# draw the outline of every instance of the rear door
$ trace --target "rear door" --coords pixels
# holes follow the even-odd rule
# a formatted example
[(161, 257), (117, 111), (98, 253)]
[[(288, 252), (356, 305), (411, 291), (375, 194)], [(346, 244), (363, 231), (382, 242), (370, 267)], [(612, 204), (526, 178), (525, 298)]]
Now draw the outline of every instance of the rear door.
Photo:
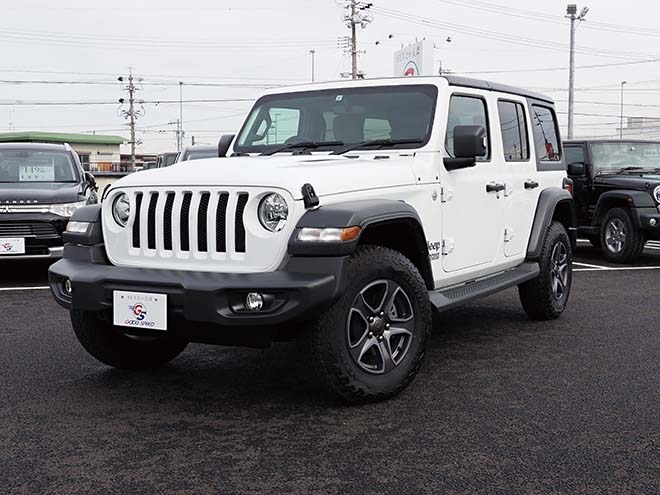
[(497, 105), (499, 136), (502, 142), (502, 151), (506, 172), (506, 189), (504, 195), (506, 199), (506, 211), (503, 236), (504, 244), (504, 253), (506, 257), (517, 257), (522, 255), (527, 246), (528, 236), (533, 220), (536, 205), (541, 188), (536, 177), (536, 165), (532, 158), (530, 138), (530, 122), (527, 115), (525, 99), (511, 95), (506, 95), (498, 98)]
[(502, 192), (488, 191), (488, 184), (504, 184), (504, 172), (502, 160), (495, 159), (491, 143), (493, 112), (491, 95), (485, 92), (473, 91), (461, 89), (450, 96), (445, 144), (448, 155), (453, 157), (453, 130), (458, 125), (481, 125), (486, 127), (488, 134), (488, 154), (484, 157), (479, 157), (474, 167), (448, 171), (441, 166), (442, 202), (442, 226), (443, 232), (442, 259), (443, 269), (447, 272), (453, 272), (473, 267), (479, 267), (484, 270), (488, 269), (494, 262), (501, 250), (502, 228), (505, 204)]

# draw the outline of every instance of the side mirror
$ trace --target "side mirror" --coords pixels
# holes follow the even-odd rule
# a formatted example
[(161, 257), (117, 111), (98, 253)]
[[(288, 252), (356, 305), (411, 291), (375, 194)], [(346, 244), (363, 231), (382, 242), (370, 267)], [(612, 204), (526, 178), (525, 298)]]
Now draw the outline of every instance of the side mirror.
[(91, 186), (94, 190), (98, 190), (97, 184), (95, 178), (91, 173), (86, 171), (85, 173), (84, 171), (84, 179), (89, 185), (90, 188)]
[(219, 139), (218, 148), (218, 157), (226, 157), (229, 149), (234, 139), (235, 135), (224, 135)]
[(447, 170), (453, 170), (475, 166), (477, 157), (486, 156), (487, 152), (487, 132), (485, 127), (478, 125), (460, 125), (453, 128), (453, 149), (455, 157), (451, 158), (444, 158), (443, 162)]
[(586, 171), (585, 163), (581, 162), (572, 162), (574, 163), (569, 163), (567, 166), (567, 174), (570, 176), (584, 176)]

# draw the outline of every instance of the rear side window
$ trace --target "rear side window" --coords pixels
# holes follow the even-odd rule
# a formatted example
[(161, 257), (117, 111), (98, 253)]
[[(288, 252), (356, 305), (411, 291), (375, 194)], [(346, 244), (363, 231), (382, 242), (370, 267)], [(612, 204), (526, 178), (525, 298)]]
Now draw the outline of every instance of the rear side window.
[(498, 109), (503, 145), (504, 157), (507, 162), (528, 161), (530, 156), (526, 123), (524, 108), (522, 104), (516, 102), (500, 100), (498, 103)]
[(536, 105), (532, 105), (532, 110), (533, 114), (531, 117), (533, 129), (534, 144), (538, 160), (543, 161), (561, 161), (560, 148), (558, 138), (558, 130), (556, 118), (554, 111), (547, 107)]
[(451, 97), (449, 108), (447, 130), (445, 143), (446, 149), (450, 156), (454, 157), (453, 143), (454, 127), (462, 125), (480, 125), (486, 127), (487, 137), (487, 155), (482, 157), (477, 157), (477, 161), (488, 161), (490, 158), (490, 134), (488, 126), (487, 111), (485, 101), (478, 97), (455, 95)]

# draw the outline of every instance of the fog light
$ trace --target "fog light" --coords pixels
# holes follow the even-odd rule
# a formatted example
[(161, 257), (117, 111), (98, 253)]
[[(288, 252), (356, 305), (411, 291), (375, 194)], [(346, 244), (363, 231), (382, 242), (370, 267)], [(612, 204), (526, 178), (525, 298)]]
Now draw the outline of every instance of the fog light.
[(71, 296), (72, 294), (72, 284), (70, 280), (71, 279), (66, 279), (63, 284), (63, 289), (64, 293), (68, 296)]
[(657, 219), (651, 218), (649, 221), (649, 222), (652, 227), (655, 226), (656, 226), (657, 221), (655, 220)]
[(245, 309), (249, 311), (260, 311), (263, 307), (264, 300), (262, 294), (255, 292), (251, 292), (247, 294), (244, 303)]

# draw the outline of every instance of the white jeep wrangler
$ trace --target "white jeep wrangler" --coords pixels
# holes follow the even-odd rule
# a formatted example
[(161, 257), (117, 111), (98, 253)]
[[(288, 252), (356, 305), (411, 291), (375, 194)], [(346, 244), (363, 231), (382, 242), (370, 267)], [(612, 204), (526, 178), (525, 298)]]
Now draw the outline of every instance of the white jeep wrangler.
[(556, 319), (566, 306), (571, 285), (572, 248), (575, 241), (575, 213), (552, 101), (544, 96), (508, 86), (454, 77), (424, 77), (329, 83), (273, 90), (258, 99), (237, 136), (221, 138), (218, 157), (130, 175), (117, 182), (105, 195), (103, 205), (78, 209), (68, 225), (64, 258), (50, 268), (50, 285), (57, 301), (70, 311), (74, 330), (85, 349), (102, 362), (121, 368), (144, 368), (164, 364), (182, 352), (188, 342), (265, 347), (275, 340), (297, 339), (322, 385), (346, 401), (359, 402), (387, 398), (406, 388), (418, 370), (431, 327), (433, 309), (442, 310), (518, 285), (522, 306), (531, 319)]

